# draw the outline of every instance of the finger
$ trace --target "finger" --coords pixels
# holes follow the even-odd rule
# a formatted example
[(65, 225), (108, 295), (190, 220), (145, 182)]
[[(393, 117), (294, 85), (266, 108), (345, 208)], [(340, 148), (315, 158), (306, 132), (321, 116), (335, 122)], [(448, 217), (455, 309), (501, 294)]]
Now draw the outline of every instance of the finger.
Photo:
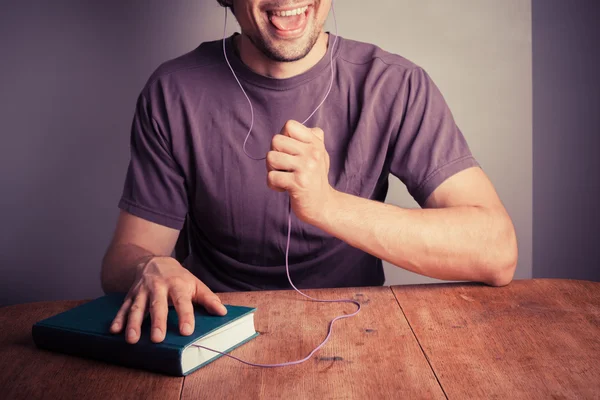
[(179, 289), (173, 289), (170, 296), (177, 313), (179, 322), (179, 329), (181, 334), (187, 336), (193, 333), (195, 326), (194, 310), (191, 295), (186, 291)]
[(322, 141), (324, 141), (324, 132), (322, 129), (318, 128), (312, 128), (310, 129), (312, 133), (312, 134)]
[(297, 161), (296, 157), (288, 154), (275, 151), (270, 151), (267, 153), (266, 160), (267, 170), (269, 171), (273, 170), (288, 171), (295, 171), (297, 168)]
[(278, 191), (286, 191), (292, 189), (294, 184), (294, 177), (293, 173), (289, 172), (277, 171), (269, 171), (267, 177), (267, 185), (272, 189)]
[(306, 143), (301, 142), (296, 139), (280, 134), (276, 134), (273, 138), (271, 142), (271, 150), (281, 152), (292, 155), (301, 155), (306, 149)]
[(137, 343), (140, 337), (141, 333), (141, 328), (147, 306), (148, 296), (145, 291), (140, 291), (134, 299), (128, 314), (128, 318), (126, 332), (126, 341), (132, 344)]
[(299, 141), (306, 143), (310, 143), (314, 140), (314, 136), (311, 131), (311, 129), (306, 127), (299, 122), (292, 120), (288, 120), (284, 125), (280, 133), (281, 135), (288, 136)]
[(121, 332), (125, 323), (125, 319), (128, 313), (130, 307), (132, 303), (132, 299), (129, 297), (127, 297), (120, 308), (111, 324), (110, 332), (114, 334)]
[(166, 336), (168, 309), (168, 294), (166, 288), (160, 287), (153, 290), (150, 296), (149, 308), (151, 319), (151, 340), (156, 343), (162, 342)]
[(220, 300), (218, 296), (211, 291), (206, 285), (199, 280), (196, 280), (196, 290), (194, 296), (194, 302), (203, 306), (209, 313), (222, 316), (227, 314), (227, 310)]

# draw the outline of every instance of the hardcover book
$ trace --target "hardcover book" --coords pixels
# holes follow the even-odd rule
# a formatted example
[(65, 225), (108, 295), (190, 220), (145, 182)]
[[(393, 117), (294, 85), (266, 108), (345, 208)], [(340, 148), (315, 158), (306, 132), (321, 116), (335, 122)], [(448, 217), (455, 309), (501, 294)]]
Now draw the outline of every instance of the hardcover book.
[(195, 306), (195, 329), (192, 335), (184, 336), (179, 333), (177, 313), (173, 307), (169, 307), (166, 338), (160, 343), (153, 343), (150, 339), (150, 316), (146, 317), (142, 325), (141, 336), (137, 344), (126, 343), (124, 333), (116, 334), (110, 333), (109, 328), (124, 300), (124, 295), (109, 294), (36, 323), (32, 327), (33, 340), (39, 348), (88, 358), (92, 358), (111, 363), (177, 376), (184, 376), (222, 356), (222, 355), (193, 345), (200, 345), (226, 353), (245, 343), (258, 335), (254, 326), (254, 308), (240, 306), (226, 305), (228, 313), (224, 316), (213, 316), (199, 306)]

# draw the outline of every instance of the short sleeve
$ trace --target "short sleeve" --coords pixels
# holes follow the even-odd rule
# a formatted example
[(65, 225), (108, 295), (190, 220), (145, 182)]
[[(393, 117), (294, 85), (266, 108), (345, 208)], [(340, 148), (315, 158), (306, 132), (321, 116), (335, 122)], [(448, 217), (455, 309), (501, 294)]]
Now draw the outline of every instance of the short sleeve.
[(138, 217), (172, 228), (180, 230), (183, 226), (188, 207), (186, 186), (182, 170), (173, 159), (169, 138), (152, 116), (150, 104), (144, 95), (140, 94), (137, 103), (131, 130), (130, 148), (131, 154), (122, 196), (118, 206), (123, 210)]
[(465, 169), (478, 165), (472, 154), (462, 133), (456, 124), (450, 110), (441, 93), (427, 73), (422, 68), (416, 68), (410, 72), (404, 92), (404, 112), (399, 131), (392, 149), (392, 159), (390, 165), (390, 172), (404, 183), (412, 197), (423, 207), (428, 197), (440, 184), (453, 175)]

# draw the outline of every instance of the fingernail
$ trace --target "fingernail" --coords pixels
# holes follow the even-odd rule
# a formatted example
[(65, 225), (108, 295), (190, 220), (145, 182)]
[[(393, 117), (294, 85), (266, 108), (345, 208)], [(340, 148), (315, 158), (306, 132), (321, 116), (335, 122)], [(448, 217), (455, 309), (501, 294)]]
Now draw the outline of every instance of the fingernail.
[(152, 336), (153, 338), (158, 339), (162, 338), (162, 331), (158, 328), (153, 328), (152, 332)]
[(192, 334), (193, 332), (193, 330), (190, 324), (186, 323), (185, 322), (182, 326), (182, 333), (188, 335)]
[(215, 299), (212, 303), (213, 305), (213, 309), (218, 313), (223, 315), (227, 314), (227, 309), (220, 301), (216, 300)]
[(136, 331), (132, 328), (130, 329), (129, 329), (127, 334), (127, 338), (131, 340), (135, 339), (136, 335)]
[(219, 313), (220, 312), (221, 314), (225, 314), (227, 313), (227, 309), (226, 308), (220, 301), (216, 300), (214, 300), (213, 303)]
[(111, 330), (114, 331), (118, 331), (120, 329), (120, 325), (119, 323), (115, 323), (111, 326)]

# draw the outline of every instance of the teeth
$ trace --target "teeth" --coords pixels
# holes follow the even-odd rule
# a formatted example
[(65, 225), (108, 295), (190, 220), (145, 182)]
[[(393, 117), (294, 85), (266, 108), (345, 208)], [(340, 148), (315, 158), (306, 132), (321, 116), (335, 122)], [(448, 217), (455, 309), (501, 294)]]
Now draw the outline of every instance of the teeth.
[(272, 11), (271, 13), (276, 16), (283, 17), (298, 15), (303, 14), (308, 9), (308, 5), (297, 9), (284, 11)]

